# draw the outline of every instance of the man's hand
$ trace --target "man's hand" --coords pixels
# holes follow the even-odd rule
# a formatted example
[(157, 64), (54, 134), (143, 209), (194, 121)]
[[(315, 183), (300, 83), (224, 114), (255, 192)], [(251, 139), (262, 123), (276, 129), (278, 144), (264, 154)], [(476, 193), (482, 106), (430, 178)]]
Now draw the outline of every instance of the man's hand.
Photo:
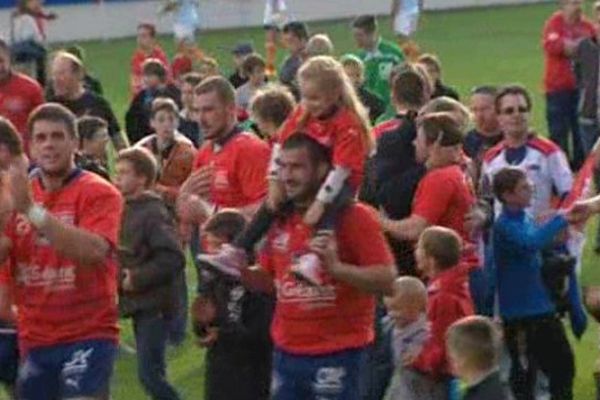
[(134, 288), (132, 280), (132, 271), (129, 269), (124, 269), (122, 270), (123, 276), (121, 286), (124, 292), (130, 292), (134, 291)]
[(180, 192), (185, 195), (195, 195), (203, 198), (207, 198), (209, 197), (212, 184), (214, 177), (214, 167), (210, 166), (205, 166), (193, 172), (181, 187)]
[(206, 333), (204, 336), (199, 337), (196, 342), (198, 346), (203, 347), (209, 347), (213, 345), (217, 341), (219, 333), (219, 328), (215, 327), (207, 327), (206, 329), (205, 327)]
[(26, 159), (24, 157), (14, 158), (9, 168), (8, 173), (10, 191), (13, 204), (16, 210), (22, 213), (27, 213), (27, 212), (33, 204), (33, 199), (30, 182), (27, 171), (28, 164)]
[(317, 233), (310, 243), (310, 250), (317, 255), (318, 255), (322, 263), (323, 269), (329, 273), (332, 277), (336, 277), (336, 273), (340, 268), (341, 264), (338, 256), (337, 243), (333, 231), (327, 230), (322, 230), (317, 232)]

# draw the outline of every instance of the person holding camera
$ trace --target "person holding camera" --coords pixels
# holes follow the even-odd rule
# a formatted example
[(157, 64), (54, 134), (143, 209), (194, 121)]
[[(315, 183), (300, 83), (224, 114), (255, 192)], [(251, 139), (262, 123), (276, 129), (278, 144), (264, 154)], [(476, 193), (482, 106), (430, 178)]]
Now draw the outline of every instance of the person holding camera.
[[(542, 266), (542, 251), (553, 246), (555, 241), (569, 224), (578, 222), (578, 214), (571, 212), (560, 212), (539, 226), (526, 212), (532, 201), (533, 187), (524, 170), (514, 167), (507, 167), (500, 170), (493, 179), (493, 190), (496, 197), (502, 204), (502, 210), (493, 227), (494, 260), (496, 268), (499, 308), (504, 325), (506, 343), (512, 363), (510, 374), (510, 384), (516, 400), (534, 400), (538, 366), (549, 380), (551, 400), (568, 400), (573, 398), (573, 384), (575, 371), (574, 356), (558, 314), (557, 304), (547, 278), (547, 265)], [(561, 273), (557, 268), (553, 268), (557, 275)]]

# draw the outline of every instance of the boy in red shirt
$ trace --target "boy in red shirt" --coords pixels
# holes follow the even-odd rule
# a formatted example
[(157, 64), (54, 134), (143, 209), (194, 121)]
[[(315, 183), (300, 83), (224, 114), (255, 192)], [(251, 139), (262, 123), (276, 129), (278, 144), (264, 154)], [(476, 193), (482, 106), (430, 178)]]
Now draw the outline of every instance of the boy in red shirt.
[(138, 46), (132, 57), (131, 62), (130, 93), (133, 98), (143, 87), (143, 65), (146, 60), (150, 58), (158, 59), (164, 65), (165, 69), (169, 69), (169, 63), (166, 55), (162, 48), (158, 45), (156, 38), (156, 27), (150, 23), (139, 23), (137, 30), (137, 44)]
[(406, 368), (404, 382), (410, 382), (416, 399), (443, 400), (448, 399), (452, 377), (447, 357), (445, 341), (448, 328), (456, 321), (466, 316), (474, 314), (474, 309), (469, 292), (468, 279), (469, 265), (460, 264), (462, 250), (461, 237), (451, 229), (435, 226), (424, 230), (420, 237), (415, 253), (418, 269), (429, 279), (427, 309), (427, 318), (430, 324), (430, 336), (416, 357), (408, 357), (404, 360)]
[(9, 199), (17, 210), (0, 235), (0, 242), (9, 243), (8, 251), (2, 251), (0, 263), (7, 263), (0, 273), (0, 310), (6, 310), (12, 300), (8, 294), (14, 293), (14, 301), (18, 309), (17, 324), (22, 361), (17, 391), (22, 398), (80, 398), (101, 399), (109, 395), (109, 382), (117, 349), (118, 331), (116, 300), (116, 266), (114, 254), (122, 211), (122, 198), (116, 189), (99, 176), (79, 169), (75, 166), (74, 157), (78, 144), (75, 115), (59, 104), (47, 104), (36, 108), (28, 121), (38, 168), (28, 176), (26, 161), (19, 159), (13, 160), (8, 175), (10, 182)]

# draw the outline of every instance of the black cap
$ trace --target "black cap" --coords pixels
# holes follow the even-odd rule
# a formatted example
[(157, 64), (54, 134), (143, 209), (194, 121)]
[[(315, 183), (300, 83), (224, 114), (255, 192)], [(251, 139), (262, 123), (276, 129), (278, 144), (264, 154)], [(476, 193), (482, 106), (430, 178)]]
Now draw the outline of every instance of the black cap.
[(235, 55), (244, 56), (253, 53), (254, 51), (253, 47), (251, 43), (239, 43), (232, 49), (231, 53)]

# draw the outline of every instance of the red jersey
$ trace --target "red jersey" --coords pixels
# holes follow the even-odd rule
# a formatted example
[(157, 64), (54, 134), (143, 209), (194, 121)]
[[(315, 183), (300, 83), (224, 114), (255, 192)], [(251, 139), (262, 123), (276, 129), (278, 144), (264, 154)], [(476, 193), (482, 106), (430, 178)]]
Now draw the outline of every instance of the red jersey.
[(283, 143), (289, 137), (299, 131), (303, 131), (323, 145), (332, 149), (332, 161), (335, 166), (346, 168), (351, 171), (349, 182), (353, 189), (358, 189), (363, 181), (365, 160), (368, 155), (368, 145), (365, 141), (362, 132), (363, 128), (357, 116), (346, 108), (342, 108), (326, 119), (319, 119), (309, 116), (306, 121), (302, 122), (306, 113), (300, 105), (286, 121), (279, 132), (279, 142)]
[(426, 173), (417, 186), (412, 208), (412, 214), (422, 217), (431, 225), (437, 225), (452, 229), (459, 234), (467, 246), (465, 254), (463, 261), (476, 266), (479, 261), (473, 246), (468, 246), (474, 242), (465, 227), (465, 216), (475, 204), (476, 200), (473, 185), (470, 178), (458, 164), (445, 167), (434, 169)]
[[(372, 342), (374, 338), (374, 316), (375, 300), (373, 295), (361, 291), (352, 286), (337, 281), (323, 273), (323, 285), (319, 287), (310, 286), (293, 278), (290, 273), (290, 267), (296, 257), (308, 252), (308, 245), (313, 234), (312, 230), (304, 224), (298, 212), (284, 219), (278, 220), (269, 231), (265, 244), (259, 256), (259, 264), (267, 271), (273, 275), (277, 292), (277, 300), (271, 327), (271, 334), (276, 347), (290, 353), (304, 355), (317, 355), (355, 348), (360, 348)], [(336, 227), (336, 235), (339, 258), (343, 262), (365, 268), (377, 265), (393, 265), (393, 258), (374, 211), (366, 205), (357, 203), (344, 210)]]
[(43, 90), (38, 82), (21, 73), (11, 72), (10, 77), (4, 82), (0, 82), (0, 115), (11, 121), (22, 136), (27, 151), (29, 142), (28, 144), (27, 122), (29, 115), (33, 109), (44, 102)]
[(193, 68), (193, 62), (191, 58), (184, 54), (177, 54), (174, 58), (171, 67), (171, 71), (174, 79), (179, 79), (179, 77), (187, 73), (192, 72)]
[(149, 55), (137, 48), (131, 59), (131, 81), (130, 85), (132, 96), (138, 93), (142, 89), (143, 81), (143, 70), (142, 68), (144, 61), (150, 58), (155, 58), (161, 61), (165, 68), (169, 71), (169, 63), (166, 55), (162, 49), (158, 46), (156, 46)]
[(448, 329), (453, 323), (462, 318), (474, 314), (474, 308), (470, 294), (468, 277), (469, 265), (459, 265), (439, 273), (432, 278), (428, 286), (427, 319), (430, 324), (431, 333), (429, 338), (425, 343), (419, 355), (412, 365), (415, 369), (435, 376), (450, 375), (451, 372), (446, 353), (446, 334)]
[(215, 169), (211, 193), (209, 201), (220, 208), (239, 208), (253, 204), (263, 199), (267, 192), (267, 170), (270, 158), (270, 146), (251, 133), (238, 131), (221, 146), (209, 141), (205, 142), (198, 152), (194, 164), (194, 170), (204, 166), (212, 165)]
[[(20, 344), (23, 351), (35, 348), (91, 339), (106, 339), (118, 341), (118, 334), (116, 258), (113, 252), (107, 256), (104, 265), (91, 267), (79, 265), (57, 253), (47, 240), (34, 229), (23, 215), (18, 214), (10, 222), (5, 232), (13, 244), (7, 266), (0, 271), (0, 284), (7, 285), (14, 291), (18, 314), (17, 322)], [(87, 231), (104, 237), (114, 250), (117, 243), (123, 204), (121, 196), (115, 188), (100, 177), (92, 173), (78, 170), (68, 182), (59, 191), (49, 192), (44, 190), (38, 177), (31, 178), (34, 201), (44, 206), (53, 216)]]
[(564, 46), (565, 40), (576, 40), (595, 36), (596, 30), (591, 21), (584, 17), (579, 21), (574, 24), (568, 24), (563, 15), (563, 11), (557, 11), (546, 21), (543, 31), (542, 41), (544, 52), (544, 88), (546, 93), (550, 93), (562, 90), (576, 90), (576, 79), (573, 72), (571, 59), (564, 54)]

